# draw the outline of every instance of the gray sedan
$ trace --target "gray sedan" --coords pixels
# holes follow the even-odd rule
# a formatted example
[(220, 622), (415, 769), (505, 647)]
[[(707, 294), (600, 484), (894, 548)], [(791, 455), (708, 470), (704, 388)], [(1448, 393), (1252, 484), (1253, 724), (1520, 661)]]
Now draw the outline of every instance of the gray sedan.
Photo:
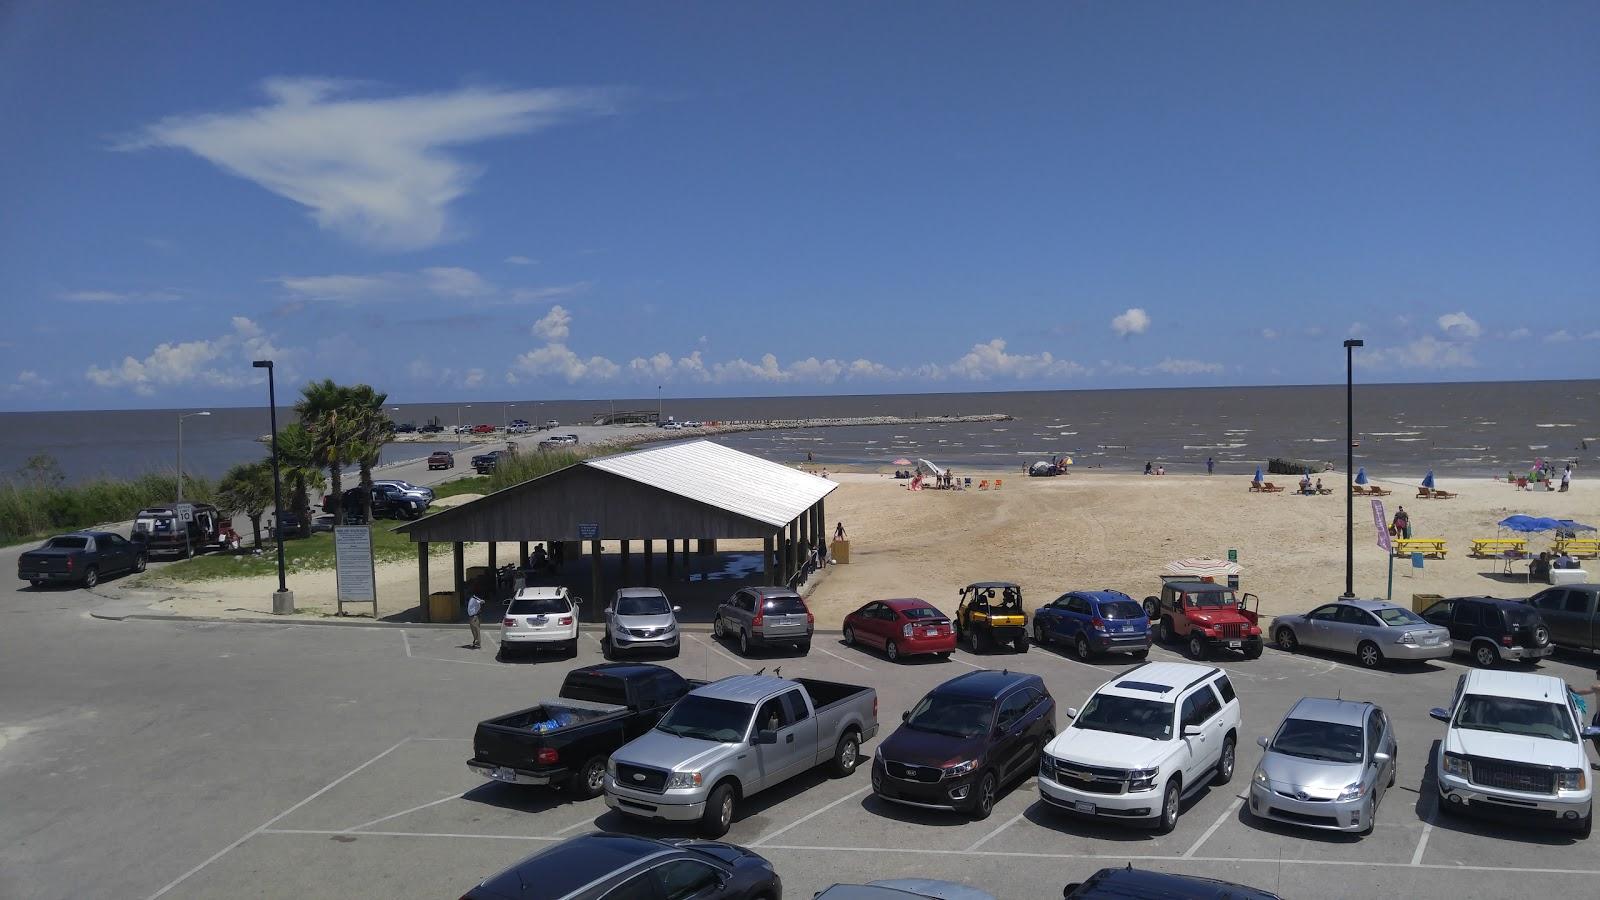
[(624, 652), (660, 652), (676, 658), (680, 649), (680, 634), (675, 614), (681, 611), (681, 607), (671, 605), (664, 593), (657, 588), (635, 588), (618, 589), (613, 603), (605, 609), (606, 631), (602, 646), (605, 659), (614, 659)]
[(1282, 616), (1274, 620), (1271, 633), (1280, 649), (1291, 653), (1301, 646), (1355, 654), (1362, 665), (1368, 668), (1377, 668), (1387, 660), (1414, 661), (1449, 657), (1452, 651), (1449, 630), (1431, 624), (1410, 610), (1388, 602), (1354, 600), (1325, 604), (1305, 614)]
[(1391, 724), (1382, 709), (1371, 703), (1302, 697), (1285, 718), (1272, 738), (1257, 739), (1264, 752), (1251, 780), (1250, 812), (1258, 817), (1312, 828), (1369, 834), (1373, 828), (1378, 805), (1396, 779), (1397, 744)]

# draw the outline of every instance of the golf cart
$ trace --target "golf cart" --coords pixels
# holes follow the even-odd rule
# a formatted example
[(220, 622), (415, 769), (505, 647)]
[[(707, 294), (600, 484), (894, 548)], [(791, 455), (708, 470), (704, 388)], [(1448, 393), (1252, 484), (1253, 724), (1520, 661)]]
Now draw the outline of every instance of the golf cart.
[(1022, 591), (1016, 583), (994, 581), (973, 583), (962, 589), (954, 620), (957, 644), (965, 640), (973, 653), (1010, 644), (1018, 652), (1026, 652), (1028, 647), (1026, 617), (1022, 604)]

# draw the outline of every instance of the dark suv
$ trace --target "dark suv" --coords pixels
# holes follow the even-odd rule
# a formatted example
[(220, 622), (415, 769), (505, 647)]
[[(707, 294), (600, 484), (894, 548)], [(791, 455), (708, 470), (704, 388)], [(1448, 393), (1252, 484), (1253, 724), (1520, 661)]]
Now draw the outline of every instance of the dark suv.
[(1278, 895), (1239, 884), (1206, 878), (1135, 869), (1130, 864), (1125, 868), (1103, 868), (1083, 882), (1068, 884), (1063, 891), (1064, 900), (1281, 900)]
[(879, 746), (874, 756), (871, 780), (875, 794), (883, 799), (912, 806), (958, 810), (975, 819), (987, 819), (1003, 786), (1026, 777), (1036, 770), (1041, 750), (1055, 734), (1055, 703), (1040, 676), (1005, 671), (981, 670), (956, 677), (935, 688), (902, 717), (903, 724)]
[(1538, 610), (1524, 603), (1485, 597), (1466, 597), (1441, 600), (1420, 613), (1427, 622), (1448, 628), (1454, 651), (1469, 654), (1477, 665), (1485, 668), (1492, 667), (1502, 659), (1534, 661), (1551, 655), (1553, 651), (1549, 630)]
[(521, 900), (532, 897), (566, 900), (634, 900), (638, 898), (692, 898), (696, 900), (739, 900), (782, 897), (782, 882), (770, 863), (752, 850), (728, 843), (676, 838), (656, 839), (597, 831), (552, 845), (472, 887), (462, 900)]
[(1571, 584), (1547, 588), (1525, 601), (1539, 611), (1549, 627), (1552, 643), (1558, 646), (1583, 651), (1600, 650), (1600, 584)]
[[(429, 504), (420, 497), (411, 495), (394, 485), (374, 484), (371, 488), (372, 515), (374, 519), (380, 518), (415, 519), (421, 517)], [(341, 515), (348, 521), (359, 521), (362, 510), (362, 486), (345, 490), (340, 501)], [(325, 512), (331, 511), (331, 497), (324, 497), (323, 508)]]

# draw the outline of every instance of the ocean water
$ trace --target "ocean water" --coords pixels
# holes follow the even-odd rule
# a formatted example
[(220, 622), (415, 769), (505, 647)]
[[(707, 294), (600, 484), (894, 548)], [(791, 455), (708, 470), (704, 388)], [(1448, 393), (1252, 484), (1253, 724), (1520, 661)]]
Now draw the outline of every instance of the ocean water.
[[(1147, 461), (1165, 465), (1169, 472), (1200, 472), (1208, 455), (1223, 473), (1248, 473), (1271, 456), (1324, 459), (1343, 466), (1345, 392), (1342, 385), (1269, 387), (679, 399), (663, 400), (662, 413), (683, 419), (726, 420), (1004, 413), (1015, 419), (993, 423), (799, 429), (728, 434), (719, 441), (785, 463), (811, 457), (820, 464), (888, 465), (895, 458), (927, 459), (945, 467), (1019, 469), (1033, 460), (1068, 454), (1081, 467), (1138, 472)], [(1600, 463), (1600, 380), (1581, 381), (1381, 385), (1356, 386), (1356, 463), (1377, 478), (1420, 479), (1424, 472), (1482, 475), (1527, 469), (1536, 458), (1577, 461), (1581, 472)], [(0, 413), (0, 473), (11, 473), (32, 454), (50, 454), (71, 480), (176, 467), (177, 410)], [(185, 469), (211, 476), (265, 451), (256, 439), (268, 431), (267, 409), (213, 408), (213, 416), (186, 419), (184, 426)], [(395, 419), (420, 424), (435, 415), (444, 423), (501, 422), (507, 418), (585, 422), (599, 412), (657, 408), (651, 400), (483, 402), (397, 405)], [(385, 461), (420, 457), (451, 442), (394, 445), (386, 449)], [(293, 419), (283, 410), (279, 424)]]

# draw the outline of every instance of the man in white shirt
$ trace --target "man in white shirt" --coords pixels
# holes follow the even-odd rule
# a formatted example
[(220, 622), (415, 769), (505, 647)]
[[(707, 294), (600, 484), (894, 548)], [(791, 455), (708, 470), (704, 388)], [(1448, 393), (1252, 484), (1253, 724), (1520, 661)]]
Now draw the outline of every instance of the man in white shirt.
[(480, 615), (484, 602), (476, 590), (473, 590), (468, 599), (466, 609), (472, 640), (470, 649), (481, 649), (481, 634)]

